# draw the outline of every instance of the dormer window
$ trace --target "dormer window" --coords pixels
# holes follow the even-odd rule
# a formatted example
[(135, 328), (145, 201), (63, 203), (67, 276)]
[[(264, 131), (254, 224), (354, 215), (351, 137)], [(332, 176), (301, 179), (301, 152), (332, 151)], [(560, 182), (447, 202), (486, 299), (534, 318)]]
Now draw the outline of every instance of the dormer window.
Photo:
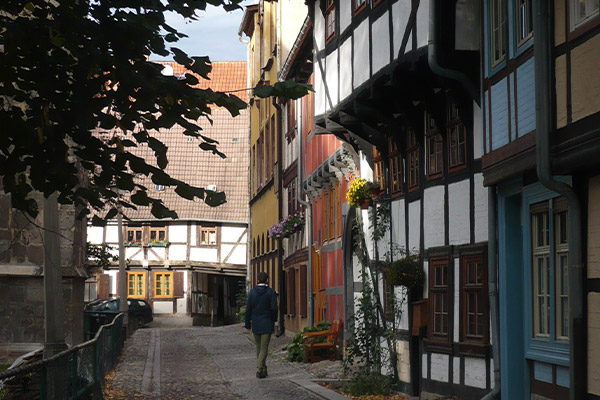
[(156, 190), (160, 192), (165, 191), (165, 186), (163, 185), (157, 184), (156, 186)]

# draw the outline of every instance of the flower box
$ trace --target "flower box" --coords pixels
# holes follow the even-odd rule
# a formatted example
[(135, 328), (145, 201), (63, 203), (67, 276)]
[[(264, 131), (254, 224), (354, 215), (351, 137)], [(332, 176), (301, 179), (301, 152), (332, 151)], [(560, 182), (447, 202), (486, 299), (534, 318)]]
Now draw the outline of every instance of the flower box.
[(170, 244), (170, 242), (166, 241), (153, 241), (148, 243), (148, 247), (168, 247)]
[(124, 247), (138, 247), (142, 245), (141, 241), (133, 241), (131, 242), (126, 242), (124, 243)]
[(303, 213), (296, 213), (285, 217), (278, 223), (270, 227), (268, 233), (268, 237), (271, 238), (282, 239), (291, 237), (293, 234), (302, 230), (305, 224), (305, 219)]

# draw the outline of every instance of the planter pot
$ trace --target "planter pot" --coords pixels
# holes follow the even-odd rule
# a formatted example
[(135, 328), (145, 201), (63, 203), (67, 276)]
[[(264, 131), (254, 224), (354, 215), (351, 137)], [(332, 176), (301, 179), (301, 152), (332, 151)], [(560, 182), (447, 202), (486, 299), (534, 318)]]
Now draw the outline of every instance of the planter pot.
[(368, 209), (371, 204), (371, 199), (362, 199), (360, 202), (360, 208), (365, 210)]
[(370, 189), (369, 191), (372, 198), (373, 199), (375, 199), (381, 195), (382, 191), (381, 189), (377, 188), (373, 189)]

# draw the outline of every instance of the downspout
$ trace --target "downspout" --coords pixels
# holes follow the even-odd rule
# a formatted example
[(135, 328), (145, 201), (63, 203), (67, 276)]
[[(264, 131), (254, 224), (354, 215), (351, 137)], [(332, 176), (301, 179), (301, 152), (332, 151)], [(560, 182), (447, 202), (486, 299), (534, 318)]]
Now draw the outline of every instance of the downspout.
[(552, 108), (550, 88), (552, 83), (550, 41), (551, 28), (550, 21), (551, 12), (548, 2), (544, 0), (535, 0), (534, 5), (535, 14), (534, 25), (534, 58), (535, 80), (536, 122), (536, 154), (537, 174), (540, 181), (547, 188), (567, 198), (569, 216), (568, 220), (569, 258), (568, 284), (569, 288), (569, 326), (570, 400), (585, 398), (587, 373), (586, 368), (586, 355), (585, 322), (583, 318), (583, 309), (585, 298), (585, 293), (583, 289), (584, 273), (582, 259), (582, 214), (580, 201), (572, 186), (556, 180), (552, 177), (550, 154), (550, 133), (552, 125), (551, 112)]
[[(297, 149), (297, 166), (298, 170), (297, 174), (298, 202), (307, 209), (307, 214), (305, 218), (306, 222), (306, 227), (308, 235), (307, 244), (308, 257), (307, 276), (308, 326), (314, 326), (314, 300), (312, 294), (312, 244), (313, 240), (312, 217), (312, 202), (306, 202), (303, 197), (307, 194), (304, 192), (303, 179), (302, 146), (304, 137), (303, 136), (304, 128), (302, 123), (304, 115), (298, 119), (297, 129), (298, 131), (297, 138), (298, 142)], [(300, 115), (300, 113), (296, 113), (296, 115)]]
[(429, 6), (429, 27), (428, 50), (428, 63), (430, 68), (434, 74), (460, 82), (468, 93), (470, 97), (480, 105), (480, 93), (471, 80), (466, 74), (460, 71), (443, 67), (439, 64), (437, 56), (437, 15), (438, 11), (437, 8), (438, 4), (437, 0), (431, 0)]
[(492, 348), (494, 367), (494, 386), (492, 391), (481, 399), (484, 400), (499, 399), (501, 387), (500, 362), (499, 321), (498, 277), (497, 238), (497, 213), (496, 215), (497, 206), (496, 187), (492, 186), (488, 188), (488, 291), (490, 302), (490, 307), (492, 330)]
[[(276, 110), (277, 132), (275, 139), (277, 142), (277, 169), (275, 175), (275, 179), (277, 180), (278, 206), (278, 221), (282, 220), (282, 203), (281, 198), (283, 190), (282, 185), (282, 147), (281, 132), (282, 126), (281, 117), (282, 119), (281, 106), (277, 102), (275, 97), (272, 97), (272, 102), (273, 106)], [(283, 268), (283, 254), (282, 241), (279, 241), (277, 251), (279, 282), (279, 298), (280, 302), (279, 313), (279, 331), (276, 336), (278, 337), (285, 334), (285, 309), (280, 305), (285, 304), (286, 295), (285, 284), (285, 276)]]

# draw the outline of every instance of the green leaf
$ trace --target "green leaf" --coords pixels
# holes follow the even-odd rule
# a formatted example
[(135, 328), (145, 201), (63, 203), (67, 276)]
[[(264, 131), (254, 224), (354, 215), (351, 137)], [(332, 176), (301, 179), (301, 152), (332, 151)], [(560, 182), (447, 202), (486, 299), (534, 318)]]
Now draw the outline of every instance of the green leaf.
[(146, 191), (138, 190), (140, 191), (138, 191), (131, 195), (131, 200), (134, 204), (142, 206), (146, 206), (150, 205), (150, 199), (148, 196)]
[(159, 219), (168, 218), (177, 219), (178, 217), (176, 212), (168, 209), (161, 202), (157, 201), (153, 201), (152, 203), (151, 212), (154, 217)]
[(208, 191), (209, 190), (205, 191), (206, 195), (206, 197), (204, 200), (206, 204), (212, 207), (216, 207), (226, 203), (226, 196), (224, 192), (220, 192)]

